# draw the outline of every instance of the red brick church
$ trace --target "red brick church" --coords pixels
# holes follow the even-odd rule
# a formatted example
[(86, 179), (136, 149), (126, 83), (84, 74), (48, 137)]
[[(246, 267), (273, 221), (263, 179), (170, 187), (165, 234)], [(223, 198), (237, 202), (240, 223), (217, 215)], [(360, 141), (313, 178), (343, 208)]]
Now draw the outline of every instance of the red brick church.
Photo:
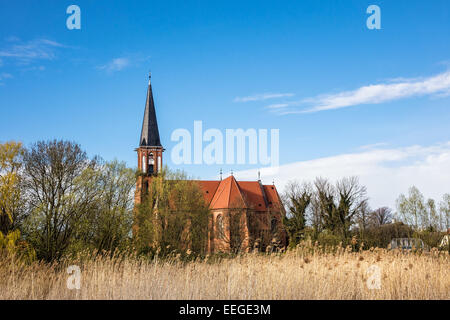
[[(286, 247), (287, 237), (281, 220), (285, 213), (275, 185), (263, 185), (260, 179), (256, 181), (237, 181), (232, 174), (224, 180), (196, 180), (212, 213), (208, 231), (209, 237), (207, 246), (209, 252), (226, 252), (230, 250), (232, 229), (231, 221), (239, 220), (239, 228), (244, 236), (241, 245), (241, 250), (247, 251), (255, 249), (263, 251), (269, 249)], [(144, 177), (138, 177), (136, 188), (135, 204), (141, 203), (142, 192), (152, 177), (159, 173), (163, 165), (163, 155), (164, 149), (160, 141), (160, 139), (150, 78), (139, 144), (137, 149), (138, 163), (138, 169), (144, 173)]]

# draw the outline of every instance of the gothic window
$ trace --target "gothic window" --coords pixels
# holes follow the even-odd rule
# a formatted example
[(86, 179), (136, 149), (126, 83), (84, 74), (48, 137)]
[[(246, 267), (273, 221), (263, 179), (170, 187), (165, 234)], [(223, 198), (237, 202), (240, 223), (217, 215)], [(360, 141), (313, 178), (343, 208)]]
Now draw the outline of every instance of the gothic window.
[(146, 158), (144, 154), (142, 157), (142, 170), (145, 174), (146, 170)]
[(225, 237), (224, 229), (223, 216), (220, 214), (219, 214), (216, 219), (216, 227), (219, 239), (224, 239)]
[(271, 229), (272, 235), (274, 232), (275, 234), (277, 230), (277, 226), (278, 222), (276, 218), (272, 218), (271, 223)]

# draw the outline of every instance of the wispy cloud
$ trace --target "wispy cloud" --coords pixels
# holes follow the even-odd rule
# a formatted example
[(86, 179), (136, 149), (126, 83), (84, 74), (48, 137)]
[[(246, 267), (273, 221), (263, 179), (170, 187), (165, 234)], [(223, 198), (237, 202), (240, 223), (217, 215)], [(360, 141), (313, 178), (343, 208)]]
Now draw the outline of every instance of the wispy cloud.
[(130, 66), (130, 61), (129, 59), (124, 57), (119, 57), (121, 58), (115, 58), (106, 64), (98, 67), (98, 69), (103, 70), (109, 73), (120, 71), (129, 66)]
[(305, 99), (298, 101), (287, 102), (282, 108), (276, 108), (272, 111), (281, 115), (297, 113), (309, 113), (337, 109), (366, 104), (377, 104), (405, 98), (430, 95), (446, 95), (450, 93), (450, 71), (448, 71), (426, 78), (398, 78), (389, 80), (385, 83), (363, 86), (357, 89), (333, 94), (327, 94)]
[(0, 85), (3, 85), (4, 84), (4, 80), (7, 79), (13, 78), (13, 76), (11, 74), (7, 73), (0, 73)]
[(369, 144), (358, 147), (360, 148), (358, 149), (365, 150), (373, 149), (381, 147), (386, 146), (389, 144), (385, 142), (379, 142), (377, 143)]
[(233, 102), (243, 102), (258, 101), (262, 101), (275, 98), (278, 98), (291, 97), (295, 95), (292, 93), (261, 93), (263, 94), (258, 94), (250, 96), (242, 97), (236, 97)]
[(15, 36), (9, 36), (5, 38), (5, 41), (12, 42), (16, 42), (20, 41), (20, 38), (19, 38)]
[(20, 64), (25, 65), (29, 64), (33, 61), (38, 60), (51, 60), (55, 59), (56, 55), (56, 49), (65, 47), (64, 45), (52, 40), (46, 39), (37, 39), (26, 42), (23, 42), (16, 38), (7, 41), (11, 43), (5, 48), (0, 49), (0, 57), (6, 59), (10, 59)]
[(273, 110), (284, 108), (289, 106), (289, 104), (287, 103), (280, 103), (276, 104), (272, 104), (267, 106), (266, 108), (269, 109)]
[[(263, 182), (270, 183), (274, 179), (279, 191), (283, 190), (289, 180), (297, 179), (303, 181), (311, 181), (320, 176), (335, 180), (349, 176), (358, 176), (361, 183), (367, 187), (372, 207), (389, 206), (395, 209), (395, 201), (400, 193), (406, 193), (410, 186), (415, 185), (423, 192), (425, 196), (440, 200), (443, 194), (449, 192), (450, 170), (450, 141), (443, 143), (425, 146), (417, 145), (394, 148), (373, 148), (356, 152), (291, 163), (280, 166), (277, 171), (270, 167), (260, 169)], [(239, 179), (255, 179), (258, 169), (250, 170), (235, 172), (235, 176)]]

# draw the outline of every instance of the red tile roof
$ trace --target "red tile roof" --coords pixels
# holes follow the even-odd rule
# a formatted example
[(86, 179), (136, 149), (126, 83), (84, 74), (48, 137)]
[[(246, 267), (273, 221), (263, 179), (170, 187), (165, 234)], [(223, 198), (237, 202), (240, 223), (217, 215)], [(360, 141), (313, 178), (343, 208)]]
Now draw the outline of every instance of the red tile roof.
[(280, 204), (280, 200), (275, 186), (271, 185), (263, 185), (258, 181), (242, 181), (238, 182), (233, 176), (231, 176), (221, 181), (210, 181), (200, 180), (196, 181), (202, 190), (206, 201), (210, 206), (211, 209), (244, 208), (253, 209), (259, 211), (264, 211), (275, 206)]
[(196, 180), (195, 183), (196, 181), (201, 189), (202, 189), (205, 200), (208, 204), (210, 204), (212, 199), (213, 198), (220, 183), (220, 181), (197, 180)]
[(276, 187), (273, 185), (264, 185), (265, 194), (266, 194), (270, 209), (278, 206), (282, 204), (281, 203)]

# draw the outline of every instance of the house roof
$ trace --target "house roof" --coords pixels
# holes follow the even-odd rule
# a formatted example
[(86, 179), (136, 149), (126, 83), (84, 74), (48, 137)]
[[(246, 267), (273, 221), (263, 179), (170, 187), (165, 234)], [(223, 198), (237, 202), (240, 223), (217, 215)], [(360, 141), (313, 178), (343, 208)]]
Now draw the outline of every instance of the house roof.
[(274, 207), (281, 203), (275, 185), (264, 185), (259, 181), (237, 181), (232, 175), (221, 181), (210, 181), (196, 180), (203, 192), (205, 200), (209, 205), (211, 209), (245, 208), (252, 209), (259, 211), (264, 211)]
[(151, 79), (150, 81), (151, 76), (149, 76), (149, 81), (145, 108), (142, 127), (139, 145), (141, 147), (161, 147), (161, 145), (156, 115), (153, 97), (152, 92)]

